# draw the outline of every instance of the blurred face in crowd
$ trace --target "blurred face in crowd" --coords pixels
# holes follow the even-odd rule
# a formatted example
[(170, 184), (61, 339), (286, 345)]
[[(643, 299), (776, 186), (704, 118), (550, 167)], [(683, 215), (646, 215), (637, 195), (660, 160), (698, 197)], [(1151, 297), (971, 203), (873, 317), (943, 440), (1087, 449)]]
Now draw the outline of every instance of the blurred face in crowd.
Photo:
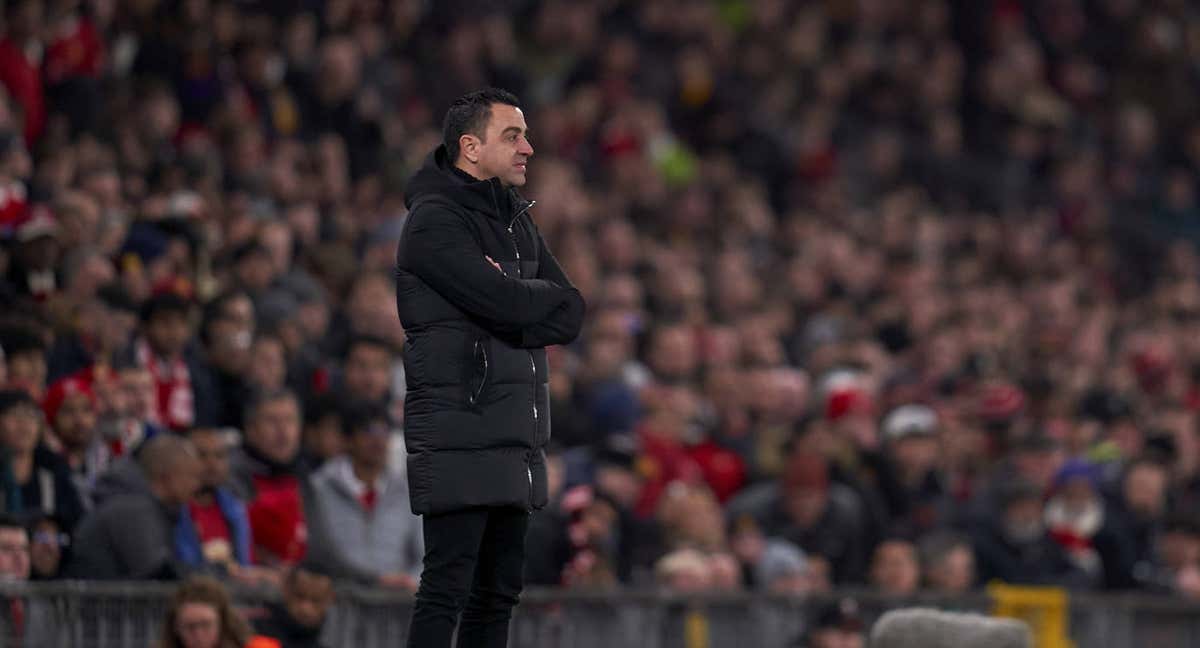
[(940, 443), (936, 436), (921, 434), (911, 434), (894, 442), (890, 447), (893, 458), (899, 467), (902, 474), (911, 478), (922, 478), (930, 471), (936, 469), (940, 448)]
[(875, 553), (871, 573), (872, 583), (883, 593), (893, 595), (906, 595), (914, 593), (919, 586), (920, 570), (915, 547), (910, 543), (902, 541), (888, 541), (880, 544)]
[(1056, 448), (1046, 449), (1021, 449), (1014, 456), (1014, 467), (1020, 476), (1044, 489), (1048, 488), (1064, 459), (1063, 450)]
[(172, 310), (157, 312), (147, 323), (146, 332), (148, 341), (155, 353), (164, 358), (175, 358), (182, 354), (191, 336), (191, 326), (187, 313)]
[(190, 602), (182, 604), (177, 612), (175, 630), (184, 648), (217, 648), (220, 644), (221, 623), (217, 608), (210, 604), (199, 602)]
[(24, 528), (18, 527), (0, 527), (0, 579), (7, 581), (23, 581), (29, 578), (31, 566), (30, 561), (30, 548), (28, 535)]
[(1044, 533), (1043, 518), (1043, 504), (1038, 498), (1022, 498), (1011, 503), (1005, 508), (1004, 515), (1005, 534), (1010, 541), (1021, 543), (1031, 542), (1040, 539)]
[(36, 576), (48, 578), (58, 575), (60, 569), (64, 544), (66, 537), (62, 532), (57, 522), (50, 519), (43, 519), (34, 526), (32, 541), (30, 547), (30, 558), (32, 571)]
[(375, 344), (358, 343), (349, 350), (344, 369), (345, 388), (360, 398), (377, 402), (386, 400), (390, 394), (393, 359), (389, 349)]
[(58, 439), (68, 448), (82, 448), (90, 444), (94, 436), (97, 420), (96, 402), (90, 396), (84, 393), (74, 393), (64, 399), (57, 413), (54, 425), (54, 430)]
[(140, 367), (129, 367), (121, 370), (118, 377), (119, 388), (123, 393), (124, 400), (129, 405), (129, 414), (141, 421), (153, 420), (157, 414), (157, 395), (153, 377), (148, 370)]
[(864, 648), (864, 640), (861, 632), (845, 630), (837, 628), (825, 628), (814, 633), (810, 643), (813, 648)]
[(1168, 483), (1168, 475), (1166, 469), (1160, 465), (1143, 462), (1135, 465), (1126, 476), (1123, 486), (1123, 494), (1126, 505), (1131, 512), (1143, 519), (1150, 520), (1161, 517), (1166, 507), (1166, 490)]
[(326, 576), (301, 571), (291, 575), (285, 586), (283, 595), (285, 606), (289, 614), (301, 625), (308, 628), (317, 628), (323, 623), (329, 607), (333, 601), (334, 594), (332, 581)]
[(787, 490), (785, 497), (785, 505), (790, 518), (799, 526), (803, 528), (810, 528), (818, 522), (825, 511), (828, 501), (828, 493), (825, 487), (797, 487)]
[(249, 360), (249, 352), (253, 339), (255, 324), (255, 316), (253, 304), (247, 295), (237, 295), (227, 299), (216, 319), (210, 323), (208, 334), (212, 351), (210, 355), (214, 364), (218, 364), (223, 368), (233, 371), (240, 371), (246, 367)]
[(13, 353), (7, 359), (8, 378), (11, 383), (22, 386), (35, 398), (40, 398), (46, 382), (47, 368), (45, 355), (39, 351)]
[(229, 443), (223, 431), (213, 428), (201, 428), (193, 431), (189, 436), (195, 448), (197, 457), (201, 466), (201, 484), (203, 488), (210, 489), (218, 487), (225, 484), (229, 477), (230, 470), (229, 455)]
[(273, 391), (284, 387), (287, 375), (287, 367), (285, 350), (281, 341), (277, 338), (269, 336), (261, 336), (254, 341), (250, 350), (249, 363), (247, 369), (247, 382), (251, 385), (265, 391)]
[(475, 177), (482, 179), (497, 177), (506, 186), (524, 186), (526, 182), (526, 165), (534, 152), (528, 137), (528, 131), (523, 111), (517, 107), (496, 103), (490, 107), (490, 115), (482, 136), (468, 133), (460, 137), (459, 166)]
[(12, 408), (0, 418), (0, 440), (8, 450), (19, 454), (32, 452), (37, 445), (40, 434), (41, 420), (41, 412), (31, 404), (22, 404)]
[(342, 423), (340, 417), (335, 414), (329, 414), (314, 422), (304, 426), (304, 444), (306, 451), (321, 460), (327, 460), (342, 454), (345, 444), (345, 438), (341, 430)]
[(926, 574), (929, 587), (935, 590), (948, 593), (961, 593), (969, 591), (973, 584), (975, 576), (974, 555), (970, 546), (964, 544), (953, 547), (949, 552), (937, 558), (933, 564), (928, 567)]
[(164, 470), (154, 479), (157, 494), (164, 504), (174, 507), (182, 506), (190, 501), (200, 490), (203, 484), (202, 479), (204, 469), (202, 463), (193, 450), (189, 448), (189, 451), (174, 460), (169, 470)]
[(386, 468), (389, 455), (388, 451), (391, 433), (388, 421), (380, 419), (369, 422), (365, 429), (355, 430), (349, 440), (347, 446), (350, 458), (354, 465), (362, 468), (372, 473), (380, 473)]
[(697, 360), (694, 338), (686, 327), (674, 326), (655, 331), (649, 354), (649, 366), (659, 378), (666, 379), (684, 379), (692, 375), (696, 370)]
[(289, 463), (294, 460), (299, 450), (301, 418), (298, 403), (294, 398), (284, 397), (262, 403), (257, 411), (247, 423), (246, 433), (248, 442), (256, 449), (272, 460), (284, 464)]
[(1186, 567), (1195, 568), (1200, 566), (1200, 536), (1181, 530), (1173, 530), (1164, 534), (1159, 543), (1159, 547), (1163, 564), (1170, 569), (1182, 569)]

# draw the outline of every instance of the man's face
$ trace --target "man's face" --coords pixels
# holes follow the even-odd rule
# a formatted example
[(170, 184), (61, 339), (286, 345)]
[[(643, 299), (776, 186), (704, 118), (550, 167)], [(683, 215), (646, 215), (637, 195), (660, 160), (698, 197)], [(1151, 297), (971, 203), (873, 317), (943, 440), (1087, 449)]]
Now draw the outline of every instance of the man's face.
[(1124, 485), (1124, 497), (1127, 505), (1132, 512), (1145, 519), (1155, 519), (1161, 516), (1165, 507), (1165, 491), (1167, 484), (1167, 475), (1166, 470), (1160, 467), (1144, 464), (1136, 466), (1127, 476)]
[(75, 393), (65, 398), (58, 411), (54, 426), (55, 431), (58, 437), (67, 447), (83, 447), (91, 442), (97, 422), (96, 407), (91, 397), (84, 393)]
[(967, 591), (973, 586), (975, 570), (973, 553), (967, 546), (958, 546), (943, 557), (930, 569), (929, 576), (932, 587), (939, 590), (952, 593), (962, 593)]
[(192, 433), (190, 438), (194, 446), (202, 468), (201, 473), (201, 484), (207, 488), (215, 488), (225, 483), (229, 476), (230, 467), (229, 462), (229, 446), (222, 432), (215, 429), (201, 429)]
[(878, 548), (872, 568), (872, 580), (875, 586), (886, 593), (905, 595), (914, 593), (919, 585), (919, 568), (914, 549), (911, 544), (903, 542), (885, 542)]
[(174, 357), (182, 353), (191, 336), (191, 328), (186, 313), (171, 311), (157, 313), (147, 324), (147, 339), (157, 354), (167, 357)]
[(813, 648), (863, 648), (864, 644), (864, 640), (861, 633), (848, 631), (836, 628), (827, 628), (819, 631), (814, 634), (812, 638), (811, 644)]
[(30, 574), (30, 565), (29, 542), (28, 536), (24, 529), (9, 527), (0, 528), (0, 579), (8, 581), (23, 581), (28, 579)]
[(388, 397), (391, 381), (392, 356), (387, 350), (376, 345), (358, 344), (351, 351), (347, 357), (344, 372), (346, 387), (349, 392), (369, 401), (383, 401)]
[(193, 456), (189, 455), (178, 462), (171, 472), (163, 477), (163, 499), (168, 505), (181, 506), (191, 500), (200, 490), (202, 483), (202, 477), (203, 469), (200, 460)]
[(155, 419), (157, 408), (157, 397), (154, 379), (150, 372), (146, 369), (138, 367), (130, 367), (121, 370), (119, 377), (119, 385), (125, 400), (130, 405), (130, 414), (139, 420), (147, 421)]
[(281, 463), (290, 463), (296, 456), (299, 450), (301, 421), (298, 405), (294, 399), (282, 398), (263, 404), (250, 422), (247, 429), (247, 439), (256, 449), (272, 460)]
[(0, 441), (7, 449), (17, 452), (31, 452), (37, 445), (40, 429), (40, 412), (32, 406), (27, 404), (23, 404), (11, 409), (0, 418)]
[(8, 378), (12, 383), (22, 385), (31, 391), (35, 398), (40, 396), (40, 391), (45, 383), (47, 375), (47, 367), (44, 353), (35, 351), (9, 355), (7, 368), (8, 372)]
[(475, 161), (482, 176), (486, 178), (498, 177), (505, 186), (524, 186), (526, 182), (526, 164), (534, 151), (527, 137), (528, 133), (524, 115), (521, 109), (504, 104), (493, 104), (490, 109), (490, 116), (482, 139), (477, 138), (471, 147), (465, 147), (462, 154)]
[(290, 615), (301, 625), (308, 628), (316, 628), (322, 624), (333, 598), (332, 582), (327, 577), (302, 572), (295, 575), (285, 588), (284, 595), (284, 603)]
[(350, 457), (353, 463), (373, 469), (380, 469), (386, 466), (389, 453), (390, 430), (386, 421), (380, 420), (371, 422), (366, 429), (356, 430), (350, 439), (348, 445)]

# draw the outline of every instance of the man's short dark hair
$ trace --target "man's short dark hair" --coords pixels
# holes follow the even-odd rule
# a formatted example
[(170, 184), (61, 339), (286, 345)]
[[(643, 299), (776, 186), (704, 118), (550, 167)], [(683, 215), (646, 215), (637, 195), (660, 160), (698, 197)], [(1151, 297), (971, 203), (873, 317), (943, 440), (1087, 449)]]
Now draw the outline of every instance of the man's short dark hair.
[(461, 136), (470, 133), (484, 140), (486, 127), (491, 117), (491, 106), (498, 103), (520, 108), (520, 103), (517, 97), (508, 91), (496, 88), (488, 88), (464, 95), (453, 102), (445, 115), (443, 127), (443, 141), (450, 163), (456, 162), (460, 153), (459, 140)]

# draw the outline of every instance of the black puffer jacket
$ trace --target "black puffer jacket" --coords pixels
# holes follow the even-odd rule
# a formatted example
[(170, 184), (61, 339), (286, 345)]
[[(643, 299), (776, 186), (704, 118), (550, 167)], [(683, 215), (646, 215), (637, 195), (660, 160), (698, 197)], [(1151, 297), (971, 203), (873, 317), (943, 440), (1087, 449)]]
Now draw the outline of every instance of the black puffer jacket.
[[(409, 182), (406, 195), (410, 213), (397, 250), (397, 309), (407, 335), (404, 353), (406, 376), (405, 431), (412, 510), (418, 514), (436, 514), (477, 506), (543, 507), (548, 501), (544, 449), (551, 433), (545, 345), (568, 343), (578, 335), (584, 313), (584, 302), (551, 254), (528, 213), (533, 204), (495, 179), (480, 182), (450, 165), (443, 147), (438, 148)], [(499, 263), (503, 272), (492, 266), (487, 257)]]

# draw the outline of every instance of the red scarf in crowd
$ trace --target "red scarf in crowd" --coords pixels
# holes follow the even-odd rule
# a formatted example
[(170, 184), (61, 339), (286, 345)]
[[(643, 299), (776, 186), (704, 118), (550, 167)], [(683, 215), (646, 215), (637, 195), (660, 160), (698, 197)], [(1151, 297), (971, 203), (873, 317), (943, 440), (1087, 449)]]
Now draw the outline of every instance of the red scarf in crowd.
[(155, 355), (146, 340), (139, 340), (136, 348), (137, 362), (151, 373), (155, 383), (157, 399), (157, 421), (150, 421), (177, 431), (186, 429), (193, 425), (195, 417), (194, 396), (188, 366), (182, 357), (172, 360), (161, 359)]

